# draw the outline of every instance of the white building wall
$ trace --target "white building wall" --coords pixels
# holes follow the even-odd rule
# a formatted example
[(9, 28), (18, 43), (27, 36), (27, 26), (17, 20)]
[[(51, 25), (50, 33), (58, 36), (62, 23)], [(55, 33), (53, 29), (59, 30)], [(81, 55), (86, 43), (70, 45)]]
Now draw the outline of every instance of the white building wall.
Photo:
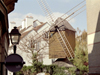
[(89, 75), (100, 75), (100, 59), (99, 61), (100, 55), (100, 0), (86, 0), (87, 12), (87, 35), (88, 49), (88, 53), (89, 67)]
[(49, 30), (50, 26), (47, 22), (45, 25), (38, 30), (38, 33), (42, 32), (47, 31)]
[[(43, 50), (45, 54), (42, 56), (44, 57), (43, 60), (43, 64), (47, 65), (51, 65), (52, 63), (52, 59), (49, 59), (49, 48), (48, 41), (42, 40), (41, 43), (41, 48), (46, 45), (46, 46)], [(43, 27), (38, 30), (38, 33), (40, 33), (40, 35), (49, 30), (50, 26), (47, 22)]]
[[(48, 44), (47, 47), (44, 48), (44, 53), (46, 53), (42, 56), (44, 57), (43, 60), (43, 64), (46, 65), (51, 65), (52, 63), (52, 59), (49, 58), (49, 49)], [(44, 43), (47, 44), (46, 42)]]
[[(33, 39), (37, 38), (39, 35), (41, 35), (41, 33), (43, 33), (43, 31), (47, 31), (50, 28), (49, 24), (47, 23), (41, 28), (36, 33), (34, 30), (29, 33), (28, 35), (25, 36), (23, 39), (20, 40), (19, 45), (17, 46), (17, 52), (16, 52), (17, 54), (21, 55), (24, 61), (25, 61), (25, 64), (26, 66), (32, 65), (32, 59), (30, 57), (31, 56), (31, 53), (28, 53), (18, 48), (18, 46), (21, 46), (21, 44), (20, 43), (23, 42), (23, 40), (25, 40), (27, 38), (29, 39), (28, 37), (33, 37)], [(49, 47), (48, 47), (48, 43), (45, 40), (41, 39), (41, 41), (39, 42), (40, 45), (39, 46), (40, 50), (44, 45), (47, 45), (44, 49), (41, 50), (42, 55), (43, 54), (43, 60), (42, 60), (43, 61), (43, 64), (48, 65), (52, 64), (52, 59), (49, 59)], [(29, 28), (28, 30), (25, 31), (28, 31), (29, 29), (32, 29), (32, 27)], [(11, 50), (11, 53), (13, 53), (13, 50)], [(39, 23), (37, 22), (38, 25)], [(29, 24), (28, 24), (29, 25)], [(33, 37), (34, 36), (34, 37)], [(37, 39), (36, 39), (37, 40)], [(9, 54), (10, 54), (10, 53)], [(9, 75), (9, 74), (8, 74)]]
[(24, 31), (23, 32), (23, 33), (33, 29), (33, 26), (30, 26), (29, 28)]
[[(20, 50), (20, 48), (18, 48), (17, 51), (18, 54), (22, 56), (24, 61), (25, 61), (25, 65), (28, 66), (32, 65), (32, 62), (31, 55), (32, 57), (31, 53), (26, 52), (23, 50)], [(34, 30), (32, 31), (26, 36), (22, 39), (20, 41), (18, 46), (22, 47), (21, 46), (20, 42), (21, 44), (21, 42), (24, 43), (26, 42), (23, 42), (27, 40), (25, 39), (31, 40), (33, 38), (34, 40), (34, 37), (33, 37), (36, 33)], [(26, 44), (30, 42), (28, 40)], [(21, 48), (23, 49), (23, 47)]]
[(22, 22), (22, 29), (24, 29), (26, 25), (26, 21), (25, 18)]
[(26, 27), (25, 25), (26, 28), (31, 25), (33, 25), (33, 17), (29, 16), (31, 17), (27, 16), (26, 19)]

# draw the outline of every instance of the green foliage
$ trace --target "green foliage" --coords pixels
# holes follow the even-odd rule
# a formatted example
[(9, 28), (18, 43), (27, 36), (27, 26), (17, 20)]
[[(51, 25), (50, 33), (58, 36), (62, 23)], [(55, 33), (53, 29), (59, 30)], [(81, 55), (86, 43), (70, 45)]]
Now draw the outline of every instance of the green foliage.
[(79, 69), (81, 74), (80, 75), (84, 73), (84, 72), (88, 72), (88, 66), (87, 66), (83, 64), (88, 62), (88, 56), (87, 43), (87, 34), (85, 30), (84, 30), (81, 35), (77, 36), (76, 38), (76, 42), (75, 53), (75, 57), (73, 61), (73, 64)]
[(64, 67), (60, 67), (56, 66), (57, 67), (53, 68), (53, 72), (54, 71), (52, 75), (66, 75), (65, 71), (64, 73), (65, 68)]
[[(36, 73), (45, 72), (45, 73), (48, 73), (52, 75), (66, 75), (66, 73), (63, 71), (66, 69), (65, 67), (59, 67), (57, 65), (44, 65), (41, 62), (38, 62), (37, 64), (35, 63), (34, 66), (25, 66), (21, 69), (21, 71), (17, 72), (17, 75), (20, 75), (23, 74), (24, 75), (24, 74), (30, 74), (31, 75), (31, 74), (36, 74)], [(43, 70), (43, 69), (45, 69)], [(45, 71), (44, 71), (45, 70)]]
[(76, 72), (76, 67), (72, 67), (68, 69), (69, 74), (72, 75), (76, 75), (75, 70)]
[(37, 54), (35, 54), (37, 53), (33, 54), (33, 58), (32, 56), (33, 60), (32, 66), (24, 66), (19, 73), (18, 71), (17, 74), (17, 75), (24, 74), (28, 74), (26, 75), (30, 74), (29, 75), (33, 74), (36, 75), (36, 74), (41, 72), (50, 73), (52, 75), (65, 75), (63, 70), (67, 68), (63, 67), (59, 67), (56, 65), (43, 65), (43, 63), (38, 61), (37, 58)]
[[(79, 34), (76, 38), (76, 43), (75, 52), (75, 56), (73, 60), (69, 60), (71, 61), (72, 61), (72, 62), (75, 66), (76, 67), (69, 68), (67, 69), (68, 71), (70, 75), (77, 75), (76, 72), (77, 67), (80, 71), (80, 74), (78, 75), (82, 75), (85, 73), (83, 72), (88, 72), (88, 66), (87, 66), (83, 64), (88, 62), (88, 58), (87, 43), (87, 32), (84, 30), (80, 36)], [(32, 75), (30, 74), (35, 75), (38, 73), (42, 72), (49, 73), (51, 75), (68, 75), (64, 72), (66, 69), (66, 68), (64, 67), (60, 67), (56, 65), (43, 65), (43, 63), (38, 61), (37, 56), (39, 55), (36, 53), (34, 53), (32, 59), (33, 59), (32, 64), (32, 66), (24, 66), (19, 73), (18, 71), (17, 74), (18, 75)]]

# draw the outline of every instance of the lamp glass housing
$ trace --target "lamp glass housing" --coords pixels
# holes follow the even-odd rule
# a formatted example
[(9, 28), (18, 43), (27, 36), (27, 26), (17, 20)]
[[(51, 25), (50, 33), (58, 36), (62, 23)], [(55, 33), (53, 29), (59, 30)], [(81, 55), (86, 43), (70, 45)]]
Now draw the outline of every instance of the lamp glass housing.
[(14, 44), (18, 44), (19, 42), (20, 36), (18, 35), (11, 35), (11, 43)]
[(21, 35), (18, 30), (17, 27), (14, 27), (14, 30), (13, 28), (10, 34), (11, 43), (15, 45), (18, 44), (19, 44), (20, 37)]

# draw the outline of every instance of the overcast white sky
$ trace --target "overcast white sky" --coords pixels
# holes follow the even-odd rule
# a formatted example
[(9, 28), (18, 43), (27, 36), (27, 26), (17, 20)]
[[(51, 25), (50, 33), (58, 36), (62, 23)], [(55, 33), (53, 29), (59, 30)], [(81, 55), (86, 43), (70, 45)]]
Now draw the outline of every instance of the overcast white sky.
[[(17, 23), (15, 24), (19, 25), (17, 26), (21, 25), (22, 20), (28, 15), (29, 16), (33, 16), (34, 20), (38, 19), (39, 20), (43, 22), (47, 21), (46, 20), (46, 18), (39, 4), (38, 5), (38, 0), (18, 0), (18, 1), (15, 5), (15, 10), (9, 14), (9, 22), (13, 21)], [(46, 0), (52, 12), (56, 18), (59, 17), (75, 6), (81, 2), (85, 0)], [(86, 10), (85, 11), (75, 17), (71, 20), (68, 22), (76, 29), (78, 26), (81, 30), (85, 30), (83, 29), (87, 30), (87, 26), (86, 19), (87, 21), (86, 16)], [(85, 2), (83, 3), (75, 9), (66, 15), (70, 15), (71, 13), (79, 8), (87, 2)], [(85, 9), (87, 8), (85, 7), (81, 10)], [(73, 14), (72, 18), (74, 16)]]

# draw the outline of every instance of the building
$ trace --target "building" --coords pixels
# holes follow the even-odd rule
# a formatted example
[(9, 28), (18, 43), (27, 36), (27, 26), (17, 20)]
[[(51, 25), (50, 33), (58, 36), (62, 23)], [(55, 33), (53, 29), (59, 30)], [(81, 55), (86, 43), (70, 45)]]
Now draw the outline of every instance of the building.
[[(65, 48), (65, 47), (62, 40), (61, 39), (60, 35), (59, 34), (60, 31), (61, 35), (64, 35), (62, 37), (65, 42), (67, 47), (68, 47), (70, 52), (71, 52), (71, 50), (68, 44), (68, 43), (65, 38), (68, 38), (66, 39), (68, 40), (73, 52), (74, 52), (75, 46), (75, 29), (69, 24), (67, 20), (65, 20), (62, 22), (60, 21), (64, 20), (62, 18), (58, 18), (55, 22), (56, 26), (57, 25), (59, 32), (55, 29), (57, 28), (53, 28), (50, 30), (49, 45), (49, 54), (50, 56), (48, 57), (53, 58), (67, 58), (65, 57), (70, 58), (70, 55), (67, 48)], [(71, 53), (72, 57), (74, 57), (74, 53)], [(61, 22), (60, 24), (58, 23)], [(64, 36), (65, 34), (65, 37)]]
[(5, 60), (5, 59), (8, 55), (9, 39), (8, 30), (9, 27), (8, 22), (8, 15), (12, 10), (13, 12), (14, 8), (15, 2), (17, 2), (17, 0), (0, 0), (0, 75), (7, 75), (7, 70), (4, 65), (3, 63)]
[[(33, 21), (33, 17), (29, 16), (28, 16), (22, 21), (22, 25), (18, 27), (19, 30), (21, 34), (21, 38), (19, 44), (17, 48), (17, 54), (21, 55), (26, 63), (27, 64), (24, 64), (28, 66), (32, 64), (32, 59), (28, 57), (31, 56), (29, 57), (33, 56), (31, 54), (33, 50), (34, 52), (34, 53), (40, 50), (41, 58), (38, 60), (41, 61), (43, 62), (43, 64), (48, 65), (52, 64), (52, 60), (50, 59), (49, 58), (49, 49), (48, 45), (49, 47), (48, 42), (48, 38), (44, 37), (49, 35), (44, 34), (45, 32), (49, 30), (50, 27), (48, 23), (47, 22), (45, 23), (41, 22), (37, 20)], [(11, 44), (9, 50), (10, 51), (9, 54), (13, 53), (13, 47)], [(28, 45), (29, 43), (29, 46), (27, 45), (29, 48), (25, 47), (27, 43)], [(11, 27), (12, 25), (14, 26), (12, 22), (10, 22)], [(27, 49), (32, 48), (32, 51), (31, 49), (29, 53), (29, 50)], [(33, 48), (34, 46), (34, 50)]]
[(99, 51), (100, 47), (100, 0), (86, 0), (87, 12), (87, 32), (88, 46), (88, 52), (89, 66), (89, 75), (100, 75), (100, 59), (99, 61), (100, 55), (100, 49)]
[[(26, 63), (24, 64), (27, 66), (32, 65), (32, 59), (29, 57), (32, 57), (32, 53), (34, 53), (39, 52), (38, 61), (43, 62), (44, 65), (50, 65), (56, 60), (59, 58), (66, 58), (65, 53), (60, 53), (63, 52), (62, 47), (59, 42), (57, 38), (54, 37), (56, 36), (53, 36), (57, 33), (57, 32), (55, 33), (55, 28), (54, 30), (54, 28), (51, 29), (50, 27), (51, 27), (47, 22), (45, 23), (41, 22), (37, 20), (33, 21), (33, 18), (31, 16), (27, 16), (22, 22), (22, 25), (18, 27), (19, 30), (21, 34), (21, 38), (18, 46), (17, 47), (17, 54), (21, 55)], [(59, 28), (59, 30), (64, 32), (65, 36), (67, 37), (69, 42), (70, 42), (70, 44), (74, 51), (75, 43), (75, 29), (65, 20), (64, 22), (57, 26), (61, 26), (63, 27)], [(9, 51), (9, 54), (13, 53), (13, 46), (11, 45), (9, 49), (10, 53)], [(62, 20), (63, 20), (62, 18), (58, 18), (56, 21), (56, 24)], [(13, 22), (10, 22), (11, 27), (12, 25), (14, 26), (17, 24)], [(54, 47), (56, 44), (55, 51), (53, 47)], [(54, 58), (55, 55), (52, 54), (56, 53), (56, 58), (55, 56)], [(53, 33), (55, 34), (53, 35), (51, 36), (52, 32)], [(55, 38), (55, 40), (51, 39), (54, 38)], [(74, 57), (73, 53), (72, 56)], [(60, 52), (58, 51), (61, 50)], [(63, 25), (65, 26), (62, 26)]]

